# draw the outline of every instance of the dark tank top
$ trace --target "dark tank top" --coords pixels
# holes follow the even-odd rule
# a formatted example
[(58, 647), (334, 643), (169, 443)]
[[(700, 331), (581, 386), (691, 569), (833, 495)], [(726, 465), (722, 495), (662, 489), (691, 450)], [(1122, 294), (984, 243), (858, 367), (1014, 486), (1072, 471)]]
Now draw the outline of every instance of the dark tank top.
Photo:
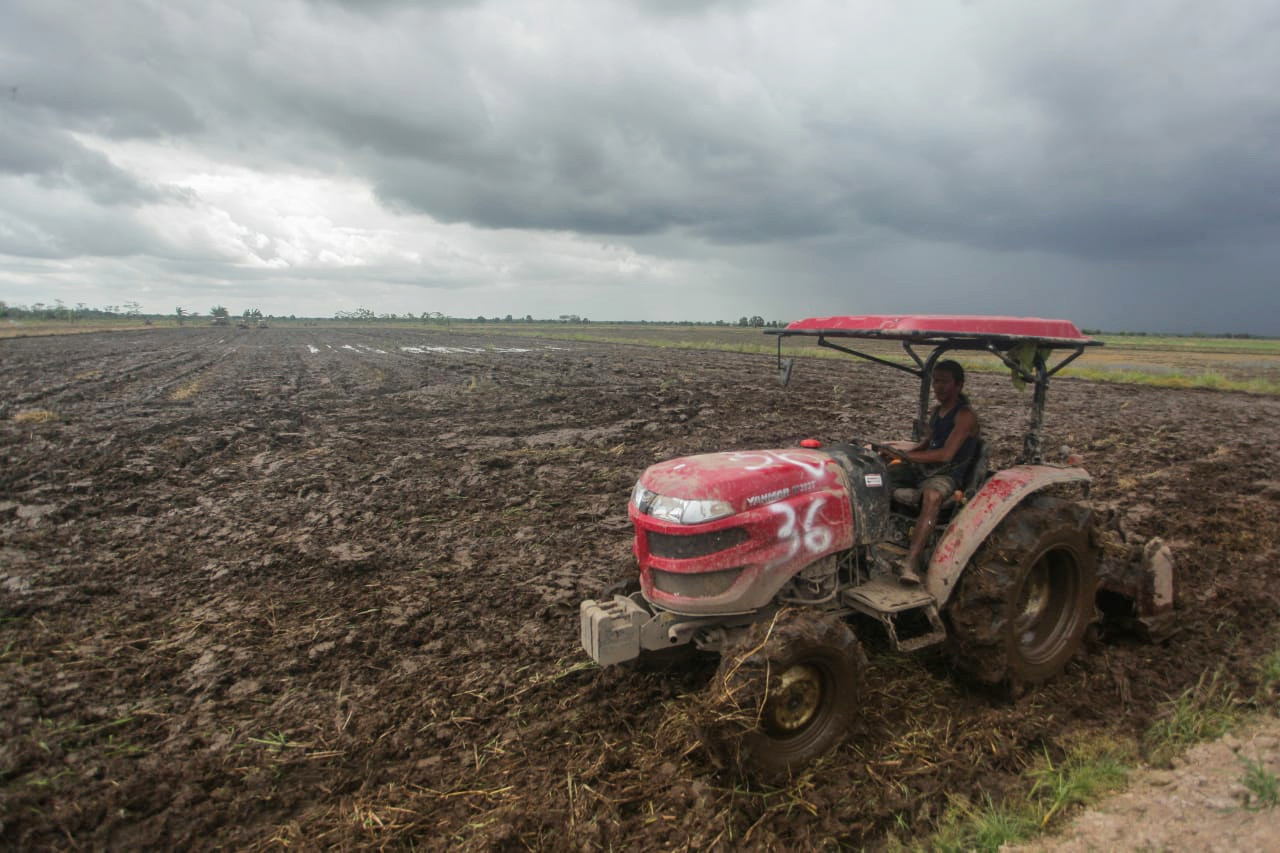
[[(956, 405), (946, 415), (940, 416), (937, 408), (932, 412), (929, 424), (931, 438), (927, 449), (940, 449), (945, 445), (955, 426), (955, 419), (960, 410), (970, 407), (967, 396), (960, 394)], [(965, 440), (950, 462), (941, 464), (928, 472), (932, 474), (950, 474), (959, 483), (963, 484), (976, 455), (977, 443), (977, 435), (970, 435)]]

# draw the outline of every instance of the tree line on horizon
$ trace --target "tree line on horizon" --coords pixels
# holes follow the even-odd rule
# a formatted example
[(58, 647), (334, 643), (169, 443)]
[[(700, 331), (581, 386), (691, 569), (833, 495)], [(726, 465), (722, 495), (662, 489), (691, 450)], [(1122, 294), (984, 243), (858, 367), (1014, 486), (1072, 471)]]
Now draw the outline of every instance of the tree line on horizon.
[[(30, 305), (9, 304), (0, 299), (0, 320), (33, 320), (73, 322), (96, 319), (104, 320), (121, 319), (150, 323), (157, 319), (172, 318), (179, 325), (202, 318), (199, 312), (180, 306), (171, 314), (144, 313), (136, 300), (102, 307), (92, 307), (82, 302), (69, 307), (62, 299), (54, 299), (52, 303), (37, 302)], [(528, 324), (540, 323), (589, 324), (593, 322), (589, 318), (573, 314), (562, 314), (552, 318), (535, 318), (529, 313), (520, 318), (511, 314), (468, 317), (447, 315), (437, 311), (411, 312), (376, 312), (363, 307), (350, 311), (337, 311), (331, 319), (346, 322), (417, 322), (442, 325), (475, 323)], [(692, 326), (780, 328), (788, 323), (782, 320), (765, 320), (761, 315), (742, 316), (736, 320), (609, 320), (604, 322), (614, 325)], [(1184, 334), (1138, 331), (1108, 331), (1086, 327), (1082, 332), (1090, 336), (1109, 335), (1125, 337), (1172, 337), (1270, 340), (1279, 336), (1232, 332), (1212, 333), (1195, 332)], [(240, 316), (244, 321), (261, 323), (267, 320), (317, 321), (329, 318), (268, 315), (255, 307), (244, 309)], [(224, 305), (210, 307), (208, 317), (218, 325), (229, 322), (232, 314)]]

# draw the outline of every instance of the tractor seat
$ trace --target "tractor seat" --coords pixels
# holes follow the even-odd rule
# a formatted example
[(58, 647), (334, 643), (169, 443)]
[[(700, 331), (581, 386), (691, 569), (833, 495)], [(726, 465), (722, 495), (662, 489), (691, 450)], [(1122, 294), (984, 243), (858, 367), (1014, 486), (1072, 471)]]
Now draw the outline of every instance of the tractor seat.
[[(977, 491), (989, 476), (989, 450), (985, 441), (980, 436), (976, 442), (976, 450), (963, 485), (963, 502), (967, 502)], [(893, 503), (918, 510), (922, 502), (922, 494), (920, 488), (896, 488), (892, 494)], [(952, 509), (957, 505), (956, 495), (952, 494), (945, 499), (940, 507), (944, 510)]]

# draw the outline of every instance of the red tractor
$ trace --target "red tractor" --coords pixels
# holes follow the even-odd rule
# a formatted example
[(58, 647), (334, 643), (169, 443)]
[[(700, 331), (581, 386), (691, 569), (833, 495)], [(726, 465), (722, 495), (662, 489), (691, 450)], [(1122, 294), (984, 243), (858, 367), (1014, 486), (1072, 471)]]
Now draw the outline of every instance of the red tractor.
[[(927, 571), (922, 587), (901, 584), (893, 567), (905, 551), (919, 508), (918, 490), (891, 487), (887, 446), (859, 438), (833, 444), (697, 455), (656, 464), (642, 473), (628, 505), (640, 578), (580, 607), (581, 644), (601, 666), (668, 657), (677, 649), (720, 653), (720, 668), (711, 687), (716, 719), (702, 730), (709, 747), (760, 778), (785, 777), (841, 741), (857, 713), (865, 658), (850, 625), (859, 619), (881, 625), (892, 648), (905, 653), (943, 644), (957, 668), (987, 684), (1030, 685), (1061, 673), (1101, 615), (1155, 632), (1172, 617), (1172, 565), (1165, 548), (1153, 539), (1141, 560), (1104, 565), (1091, 509), (1063, 491), (1087, 492), (1091, 476), (1080, 467), (1043, 462), (1041, 428), (1049, 379), (1089, 347), (1099, 346), (1068, 321), (984, 316), (839, 316), (801, 320), (776, 331), (781, 381), (788, 382), (793, 362), (782, 358), (782, 340), (792, 336), (816, 337), (818, 345), (908, 373), (919, 381), (919, 409), (913, 432), (918, 440), (927, 426), (933, 368), (943, 354), (954, 351), (990, 353), (1033, 389), (1030, 420), (1017, 465), (992, 472), (983, 442), (961, 491), (946, 502), (927, 551)], [(899, 340), (911, 363), (901, 363), (852, 348), (848, 340)], [(1055, 352), (1066, 354), (1052, 367), (1048, 362)]]

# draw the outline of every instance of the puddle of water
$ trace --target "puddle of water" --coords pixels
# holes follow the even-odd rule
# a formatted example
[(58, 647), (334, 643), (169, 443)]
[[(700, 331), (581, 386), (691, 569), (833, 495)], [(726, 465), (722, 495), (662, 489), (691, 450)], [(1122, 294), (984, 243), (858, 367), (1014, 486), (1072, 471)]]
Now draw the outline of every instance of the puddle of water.
[(483, 348), (435, 346), (415, 347), (402, 346), (399, 350), (418, 354), (435, 353), (451, 354), (460, 353), (483, 353), (488, 351)]

